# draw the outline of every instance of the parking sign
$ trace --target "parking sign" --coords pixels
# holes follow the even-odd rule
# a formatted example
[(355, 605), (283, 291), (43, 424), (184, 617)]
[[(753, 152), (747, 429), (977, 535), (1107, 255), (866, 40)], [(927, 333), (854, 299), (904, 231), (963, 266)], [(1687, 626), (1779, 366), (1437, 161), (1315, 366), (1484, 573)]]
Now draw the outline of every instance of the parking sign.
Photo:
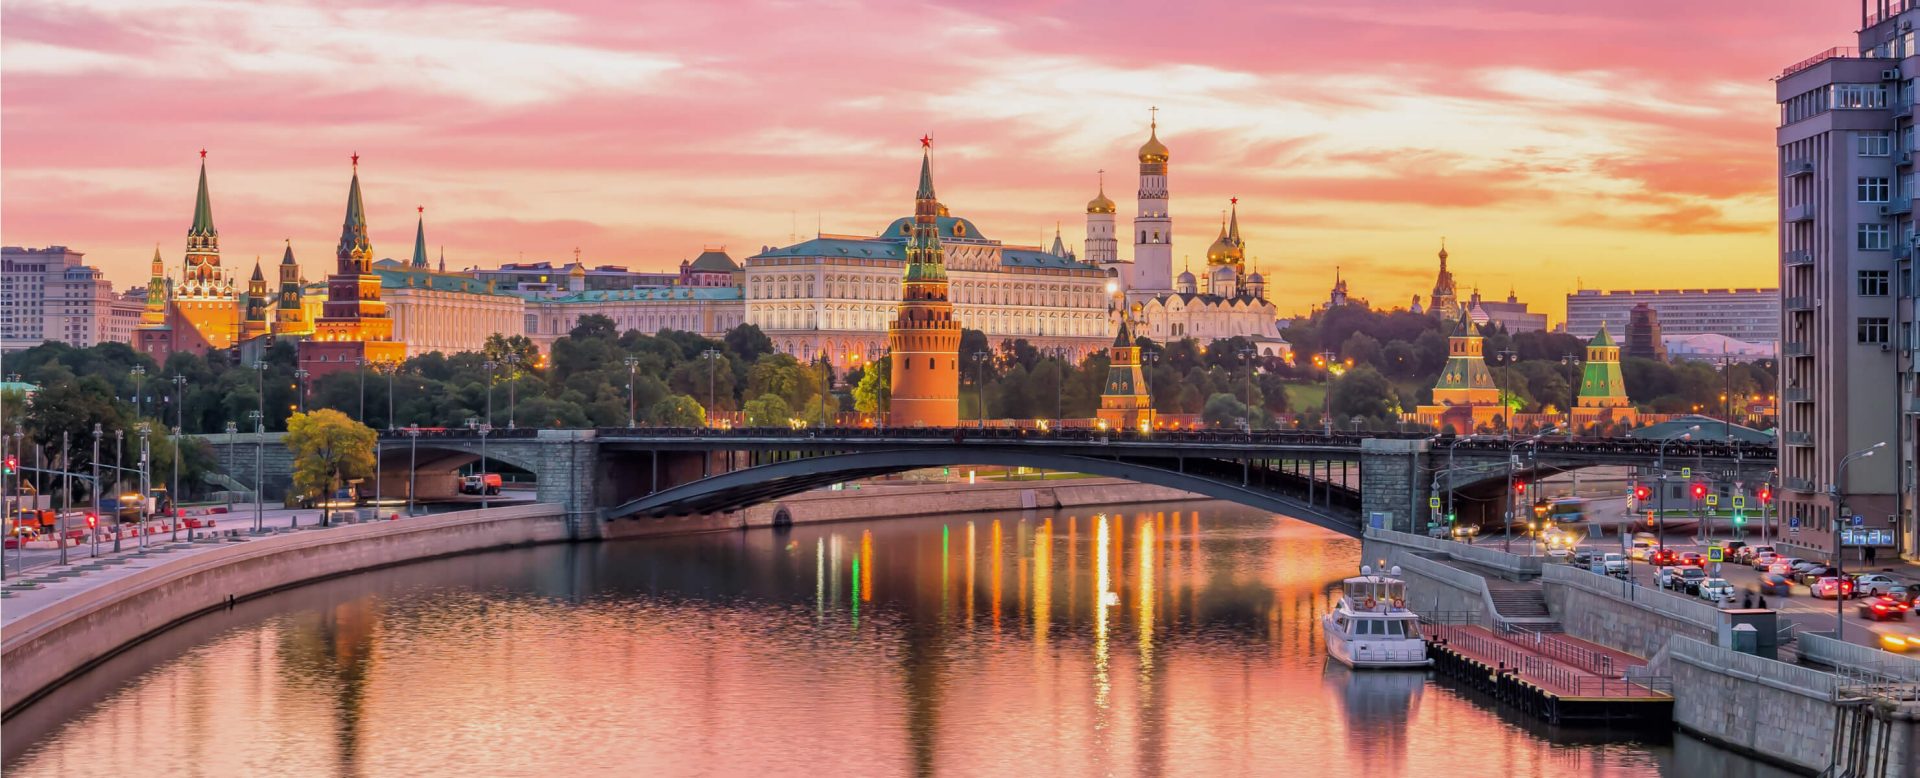
[(1801, 519), (1798, 517), (1791, 517), (1789, 520), (1789, 526), (1790, 532), (1796, 534), (1800, 532), (1801, 526)]

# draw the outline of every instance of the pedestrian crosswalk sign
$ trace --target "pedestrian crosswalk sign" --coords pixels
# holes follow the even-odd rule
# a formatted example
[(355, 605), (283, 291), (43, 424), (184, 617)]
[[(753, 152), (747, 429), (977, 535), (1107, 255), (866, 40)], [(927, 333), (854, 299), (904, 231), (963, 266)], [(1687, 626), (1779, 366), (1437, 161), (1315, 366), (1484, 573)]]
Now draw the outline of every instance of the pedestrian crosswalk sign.
[(1681, 477), (1684, 479), (1691, 479), (1691, 467), (1683, 467), (1681, 473)]
[(1709, 562), (1716, 563), (1720, 563), (1724, 561), (1723, 552), (1722, 548), (1718, 546), (1713, 546), (1708, 548), (1708, 553), (1707, 557)]
[(1736, 508), (1736, 509), (1745, 507), (1745, 499), (1744, 495), (1734, 495), (1732, 498), (1732, 507)]
[(1430, 508), (1437, 509), (1441, 506), (1441, 499), (1437, 496), (1431, 496), (1428, 502)]
[(1718, 495), (1710, 493), (1705, 496), (1705, 504), (1709, 507), (1713, 507), (1717, 505)]

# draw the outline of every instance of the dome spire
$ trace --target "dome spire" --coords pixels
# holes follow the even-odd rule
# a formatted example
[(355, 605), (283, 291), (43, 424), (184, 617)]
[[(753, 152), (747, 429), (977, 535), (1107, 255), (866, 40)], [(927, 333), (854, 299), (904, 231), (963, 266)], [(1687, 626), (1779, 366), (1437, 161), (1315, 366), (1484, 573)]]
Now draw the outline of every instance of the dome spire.
[(1228, 240), (1237, 246), (1242, 244), (1237, 217), (1237, 204), (1238, 196), (1230, 198), (1231, 217), (1230, 226), (1227, 234)]
[(425, 270), (428, 266), (426, 248), (424, 240), (424, 206), (417, 206), (418, 218), (415, 243), (411, 263), (412, 268)]
[(367, 233), (367, 226), (360, 184), (357, 174), (357, 163), (359, 156), (356, 151), (351, 157), (353, 168), (348, 201), (340, 239), (337, 249), (337, 258), (343, 262), (350, 259), (361, 260), (371, 256), (371, 248)]
[(1104, 194), (1104, 169), (1098, 171), (1099, 177), (1099, 186), (1098, 195), (1088, 203), (1086, 211), (1090, 214), (1111, 214), (1117, 211), (1116, 203)]
[(1157, 137), (1157, 106), (1150, 108), (1150, 136), (1148, 141), (1139, 148), (1139, 159), (1141, 163), (1166, 163), (1170, 157), (1168, 149)]
[(204, 148), (199, 151), (201, 160), (195, 208), (192, 225), (188, 234), (190, 238), (212, 241), (218, 234), (213, 224), (205, 160), (207, 152)]

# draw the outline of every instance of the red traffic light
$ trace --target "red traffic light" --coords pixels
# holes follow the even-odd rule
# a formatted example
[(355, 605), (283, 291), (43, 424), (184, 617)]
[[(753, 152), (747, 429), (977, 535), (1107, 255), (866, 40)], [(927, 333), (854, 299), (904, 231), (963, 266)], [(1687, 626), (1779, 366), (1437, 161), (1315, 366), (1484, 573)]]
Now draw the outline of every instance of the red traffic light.
[(1514, 490), (1517, 494), (1525, 492), (1527, 487), (1526, 483), (1522, 481), (1514, 481)]
[(91, 529), (97, 527), (98, 515), (90, 512), (86, 514), (86, 520), (87, 526)]
[(1769, 486), (1761, 486), (1758, 490), (1756, 495), (1759, 502), (1763, 504), (1769, 503), (1773, 495)]
[(1706, 484), (1697, 483), (1692, 486), (1692, 496), (1697, 499), (1706, 497), (1707, 492)]
[(1633, 494), (1636, 499), (1644, 501), (1652, 497), (1651, 488), (1643, 484), (1639, 484), (1634, 487)]

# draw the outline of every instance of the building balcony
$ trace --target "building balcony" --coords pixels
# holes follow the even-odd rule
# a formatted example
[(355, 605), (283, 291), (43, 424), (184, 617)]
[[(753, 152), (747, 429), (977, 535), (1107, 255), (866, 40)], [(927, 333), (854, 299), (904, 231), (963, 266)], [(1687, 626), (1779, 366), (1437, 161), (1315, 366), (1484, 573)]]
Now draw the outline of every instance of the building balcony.
[(1906, 243), (1902, 243), (1894, 246), (1892, 250), (1892, 256), (1895, 261), (1909, 261), (1912, 257), (1914, 247), (1910, 244)]
[(1789, 311), (1811, 311), (1813, 308), (1811, 298), (1804, 296), (1795, 296), (1782, 299), (1782, 308)]
[(1809, 266), (1813, 265), (1813, 256), (1811, 252), (1807, 250), (1791, 250), (1783, 253), (1782, 258), (1783, 264), (1790, 267)]
[(1811, 395), (1809, 391), (1803, 388), (1791, 388), (1782, 391), (1780, 395), (1784, 402), (1795, 403), (1802, 403), (1811, 402)]
[(1780, 352), (1783, 357), (1807, 357), (1811, 355), (1809, 345), (1803, 342), (1787, 342), (1782, 344)]
[(1809, 222), (1814, 219), (1816, 208), (1810, 203), (1786, 207), (1784, 214), (1786, 221), (1792, 223)]
[(1911, 198), (1896, 198), (1880, 207), (1881, 215), (1911, 214), (1913, 208)]
[(1800, 430), (1792, 430), (1780, 432), (1780, 439), (1785, 445), (1794, 446), (1812, 446), (1811, 437), (1808, 432)]
[(1901, 152), (1897, 158), (1897, 165), (1903, 167), (1911, 167), (1913, 164), (1913, 152)]
[(1810, 480), (1802, 478), (1790, 478), (1782, 478), (1782, 487), (1788, 490), (1800, 493), (1811, 494), (1816, 492), (1814, 485)]
[(1783, 174), (1789, 177), (1794, 177), (1814, 174), (1814, 163), (1809, 159), (1803, 158), (1790, 159), (1783, 163)]
[(1786, 78), (1824, 62), (1833, 59), (1849, 59), (1860, 58), (1862, 55), (1859, 49), (1851, 47), (1834, 47), (1818, 53), (1784, 69), (1778, 78)]

